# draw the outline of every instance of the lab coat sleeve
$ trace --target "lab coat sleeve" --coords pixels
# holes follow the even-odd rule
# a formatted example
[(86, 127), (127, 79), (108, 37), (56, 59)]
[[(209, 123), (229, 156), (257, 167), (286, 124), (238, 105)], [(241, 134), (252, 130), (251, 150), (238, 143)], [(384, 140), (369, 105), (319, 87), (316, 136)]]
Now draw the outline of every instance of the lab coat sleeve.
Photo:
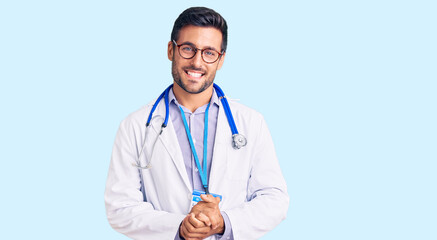
[(232, 209), (225, 210), (232, 224), (233, 235), (235, 239), (258, 239), (266, 233), (278, 225), (281, 221), (285, 219), (289, 204), (289, 199), (286, 184), (279, 165), (270, 133), (262, 117), (258, 136), (253, 149), (254, 151), (247, 188), (247, 201)]
[(120, 126), (116, 136), (111, 159), (106, 186), (105, 195), (105, 200), (106, 212), (108, 220), (113, 229), (133, 239), (173, 239), (178, 229), (181, 222), (185, 216), (184, 215), (155, 210), (151, 204), (145, 201), (141, 189), (141, 179), (138, 168), (132, 166), (138, 155), (138, 144), (135, 143), (138, 138), (139, 131), (134, 131), (133, 125), (129, 120), (124, 120)]

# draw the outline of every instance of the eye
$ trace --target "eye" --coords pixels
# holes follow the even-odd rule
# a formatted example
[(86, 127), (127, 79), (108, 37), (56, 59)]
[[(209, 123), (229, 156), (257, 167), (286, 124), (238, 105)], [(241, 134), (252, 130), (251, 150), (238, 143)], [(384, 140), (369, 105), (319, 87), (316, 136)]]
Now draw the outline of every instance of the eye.
[(210, 49), (206, 49), (205, 51), (204, 49), (204, 55), (209, 57), (213, 57), (217, 55), (216, 51)]
[(182, 45), (181, 48), (182, 51), (186, 52), (190, 52), (195, 51), (192, 49), (194, 48), (188, 45)]

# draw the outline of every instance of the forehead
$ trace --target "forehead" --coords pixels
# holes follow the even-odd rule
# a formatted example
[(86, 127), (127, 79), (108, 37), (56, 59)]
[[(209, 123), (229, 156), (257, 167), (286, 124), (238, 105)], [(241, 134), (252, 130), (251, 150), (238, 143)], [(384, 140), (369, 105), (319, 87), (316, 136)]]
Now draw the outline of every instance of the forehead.
[(218, 29), (211, 27), (201, 27), (189, 25), (182, 28), (179, 33), (179, 39), (177, 39), (178, 45), (185, 42), (189, 42), (195, 44), (199, 48), (211, 47), (215, 48), (219, 50), (221, 49), (222, 37), (222, 33)]

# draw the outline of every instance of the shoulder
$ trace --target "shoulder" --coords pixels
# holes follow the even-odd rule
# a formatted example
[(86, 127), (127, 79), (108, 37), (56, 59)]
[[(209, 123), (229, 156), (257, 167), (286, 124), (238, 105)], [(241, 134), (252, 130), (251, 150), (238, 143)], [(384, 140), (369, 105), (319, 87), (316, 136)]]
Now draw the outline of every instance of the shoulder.
[(237, 126), (238, 130), (243, 133), (250, 134), (247, 132), (255, 133), (266, 127), (266, 124), (263, 115), (259, 112), (251, 108), (232, 99), (228, 99), (231, 111)]
[(138, 109), (130, 114), (122, 120), (121, 125), (121, 127), (125, 127), (129, 128), (134, 127), (134, 128), (139, 127), (146, 124), (148, 116), (153, 105), (154, 101), (152, 101), (147, 104), (142, 106)]
[(232, 113), (237, 115), (242, 116), (245, 118), (247, 118), (263, 120), (263, 115), (254, 109), (247, 106), (243, 104), (238, 102), (239, 101), (233, 100), (228, 98), (228, 102), (230, 106)]

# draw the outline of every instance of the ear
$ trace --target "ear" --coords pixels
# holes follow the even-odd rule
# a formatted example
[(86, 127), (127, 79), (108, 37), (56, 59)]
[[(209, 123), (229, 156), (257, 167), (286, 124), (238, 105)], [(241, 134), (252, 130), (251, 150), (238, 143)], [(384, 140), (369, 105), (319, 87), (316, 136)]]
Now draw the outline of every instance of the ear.
[(218, 65), (217, 70), (221, 69), (222, 65), (223, 65), (226, 53), (225, 51), (221, 57), (220, 57)]
[(173, 47), (174, 45), (172, 41), (169, 41), (168, 44), (168, 59), (171, 61), (173, 61), (173, 53), (174, 47)]

